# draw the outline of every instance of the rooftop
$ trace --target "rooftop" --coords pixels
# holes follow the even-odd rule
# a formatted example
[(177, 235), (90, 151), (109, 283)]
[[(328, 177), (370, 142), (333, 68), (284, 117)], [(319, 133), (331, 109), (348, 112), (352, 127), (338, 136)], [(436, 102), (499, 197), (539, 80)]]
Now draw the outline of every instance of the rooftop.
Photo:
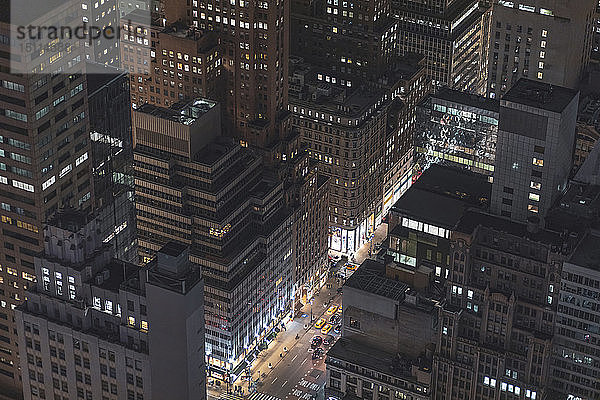
[(595, 270), (600, 272), (600, 234), (597, 232), (589, 232), (576, 248), (570, 260), (570, 263), (583, 267)]
[[(373, 348), (346, 338), (342, 337), (328, 350), (327, 356), (357, 365), (367, 369), (374, 370), (382, 373), (400, 378), (408, 379), (417, 382), (416, 378), (412, 376), (411, 370), (413, 365), (419, 360), (412, 360)], [(420, 369), (426, 372), (430, 371), (430, 366), (424, 362)]]
[(136, 112), (142, 113), (154, 116), (159, 118), (166, 119), (186, 125), (191, 125), (204, 114), (214, 107), (217, 103), (214, 101), (207, 99), (200, 98), (187, 102), (178, 102), (168, 109), (160, 107), (147, 103), (138, 108)]
[(497, 113), (499, 113), (500, 107), (500, 101), (496, 99), (492, 99), (482, 96), (475, 95), (445, 87), (442, 87), (437, 93), (430, 95), (434, 99), (440, 99), (481, 109)]
[(522, 78), (503, 96), (502, 100), (526, 105), (557, 113), (561, 113), (578, 93), (578, 91), (559, 86), (557, 86)]
[(541, 229), (536, 232), (529, 232), (526, 224), (515, 222), (508, 219), (475, 210), (468, 210), (463, 216), (455, 228), (456, 231), (471, 234), (479, 225), (489, 228), (511, 235), (552, 246), (561, 246), (564, 241), (559, 233), (545, 229)]
[[(139, 270), (138, 266), (120, 260), (114, 259), (106, 266), (99, 272), (98, 272), (94, 278), (88, 282), (90, 285), (115, 292), (120, 288), (122, 283), (133, 276), (137, 276)], [(96, 279), (100, 279), (97, 282)]]
[(211, 166), (218, 162), (221, 158), (239, 145), (232, 140), (228, 138), (223, 137), (219, 137), (202, 147), (194, 156), (194, 160), (199, 163), (204, 165)]
[(187, 246), (178, 242), (172, 241), (167, 243), (159, 250), (159, 252), (169, 256), (176, 257), (183, 253), (187, 248)]
[(410, 287), (406, 284), (386, 277), (385, 264), (371, 259), (366, 259), (346, 282), (344, 286), (353, 288), (401, 302), (404, 300), (405, 294)]
[(463, 169), (433, 164), (423, 174), (393, 206), (391, 210), (411, 216), (423, 222), (427, 222), (449, 228), (453, 227), (460, 219), (468, 207), (485, 208), (491, 192), (491, 186), (486, 177)]

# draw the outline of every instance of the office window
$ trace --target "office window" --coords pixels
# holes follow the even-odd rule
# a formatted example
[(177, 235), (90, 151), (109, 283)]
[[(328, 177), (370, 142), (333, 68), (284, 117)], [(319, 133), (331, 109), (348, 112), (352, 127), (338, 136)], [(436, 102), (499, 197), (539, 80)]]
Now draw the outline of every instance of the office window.
[(532, 163), (533, 165), (543, 167), (544, 163), (543, 159), (536, 158), (534, 157), (532, 161)]
[(538, 201), (540, 201), (540, 198), (539, 194), (531, 193), (529, 193), (529, 200)]

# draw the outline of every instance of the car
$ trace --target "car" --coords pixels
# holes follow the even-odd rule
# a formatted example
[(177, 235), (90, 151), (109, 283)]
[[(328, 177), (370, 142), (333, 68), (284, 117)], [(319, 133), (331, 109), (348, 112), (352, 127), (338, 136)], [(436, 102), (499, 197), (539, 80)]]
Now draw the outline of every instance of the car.
[(315, 348), (320, 346), (323, 342), (323, 340), (321, 336), (314, 336), (311, 341), (311, 347)]
[(324, 335), (327, 335), (331, 330), (334, 327), (330, 324), (328, 323), (321, 329), (321, 333)]
[(342, 328), (341, 324), (337, 325), (334, 329), (334, 333), (339, 334), (341, 332)]
[(343, 310), (342, 306), (339, 306), (336, 312), (336, 316), (337, 315), (341, 317), (343, 312)]
[(318, 348), (316, 348), (312, 355), (312, 360), (320, 358), (323, 354), (324, 353), (322, 348), (320, 347)]
[(331, 260), (335, 261), (336, 263), (340, 261), (341, 260), (341, 256), (339, 255), (335, 255), (331, 257)]
[(333, 344), (334, 339), (335, 340), (334, 336), (330, 335), (327, 335), (323, 341), (324, 346), (325, 345), (328, 345)]
[(341, 317), (339, 314), (336, 314), (332, 315), (329, 321), (331, 324), (335, 325), (340, 321)]
[(317, 329), (321, 329), (326, 322), (324, 318), (320, 318), (315, 324), (315, 328)]
[(327, 315), (331, 315), (335, 313), (338, 307), (337, 305), (334, 305), (330, 306), (326, 312)]
[(358, 269), (358, 265), (354, 264), (350, 264), (346, 266), (346, 269), (350, 271), (356, 271)]

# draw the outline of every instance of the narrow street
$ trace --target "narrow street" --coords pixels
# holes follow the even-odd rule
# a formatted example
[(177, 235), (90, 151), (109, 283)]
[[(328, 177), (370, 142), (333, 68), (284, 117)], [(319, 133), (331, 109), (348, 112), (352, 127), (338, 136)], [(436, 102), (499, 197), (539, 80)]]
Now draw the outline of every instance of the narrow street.
[[(320, 318), (324, 318), (328, 323), (331, 316), (325, 315), (328, 308), (332, 305), (341, 306), (341, 295), (336, 291), (343, 283), (334, 277), (330, 277), (326, 284), (313, 299), (311, 304), (305, 305), (292, 321), (286, 324), (286, 329), (281, 331), (269, 345), (267, 349), (262, 351), (252, 365), (250, 372), (254, 384), (250, 386), (248, 380), (239, 379), (233, 384), (242, 389), (234, 394), (227, 394), (224, 385), (218, 388), (212, 385), (207, 386), (209, 396), (212, 400), (220, 398), (234, 400), (244, 397), (250, 400), (310, 400), (314, 399), (323, 400), (323, 389), (325, 382), (325, 354), (331, 345), (321, 345), (324, 351), (323, 355), (313, 360), (312, 338), (317, 335), (325, 338), (321, 331), (313, 326)], [(360, 265), (369, 255), (369, 251), (374, 251), (374, 244), (382, 241), (387, 236), (387, 224), (382, 224), (375, 232), (372, 242), (367, 242), (355, 253), (355, 263)], [(330, 333), (336, 340), (340, 337), (332, 329)]]

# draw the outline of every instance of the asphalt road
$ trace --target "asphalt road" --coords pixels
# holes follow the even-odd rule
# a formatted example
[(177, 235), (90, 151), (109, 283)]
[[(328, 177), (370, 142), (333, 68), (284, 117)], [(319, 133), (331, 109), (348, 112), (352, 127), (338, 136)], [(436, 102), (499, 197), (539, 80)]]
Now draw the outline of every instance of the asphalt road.
[[(337, 294), (335, 283), (331, 290), (323, 288), (320, 295), (313, 302), (313, 324), (310, 323), (310, 312), (304, 317), (299, 317), (289, 324), (286, 331), (280, 333), (274, 342), (259, 357), (251, 370), (254, 381), (260, 376), (256, 389), (257, 392), (264, 393), (282, 400), (286, 399), (291, 400), (299, 399), (309, 400), (318, 395), (322, 400), (322, 391), (325, 381), (325, 354), (330, 345), (321, 345), (324, 351), (322, 356), (317, 359), (312, 360), (313, 352), (311, 341), (316, 334), (324, 338), (319, 329), (314, 328), (314, 324), (321, 316), (329, 321), (330, 315), (324, 315), (330, 305), (340, 305), (341, 296)], [(334, 334), (332, 329), (330, 333), (337, 339), (340, 334)], [(300, 339), (295, 339), (297, 333)], [(308, 324), (308, 329), (303, 328)], [(270, 363), (273, 368), (268, 368)]]

